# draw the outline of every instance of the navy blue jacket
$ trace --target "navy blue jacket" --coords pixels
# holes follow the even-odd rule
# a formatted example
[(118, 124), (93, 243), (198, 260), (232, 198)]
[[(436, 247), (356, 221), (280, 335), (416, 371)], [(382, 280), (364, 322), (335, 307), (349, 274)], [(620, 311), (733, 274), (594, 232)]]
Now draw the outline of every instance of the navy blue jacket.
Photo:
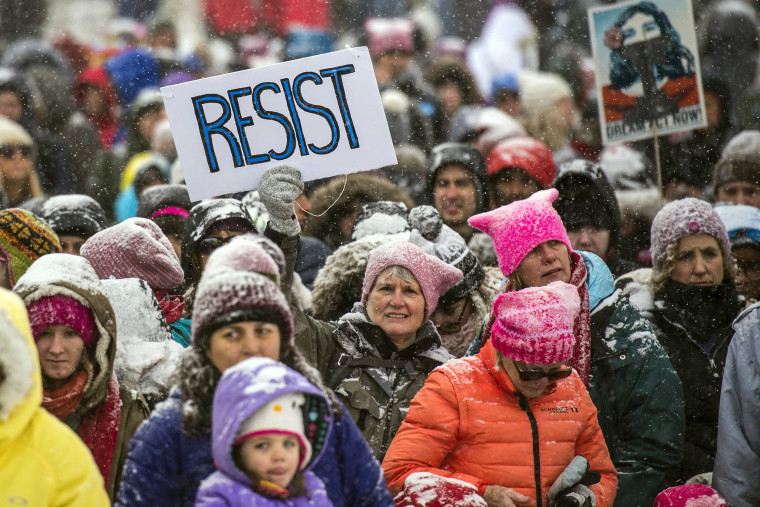
[[(193, 506), (200, 482), (215, 471), (211, 448), (211, 434), (189, 438), (181, 429), (182, 409), (180, 390), (175, 388), (168, 399), (158, 405), (152, 415), (138, 430), (132, 439), (116, 506), (154, 506), (158, 505)], [(344, 410), (344, 415), (334, 426), (324, 453), (312, 470), (324, 483), (330, 499), (335, 507), (360, 505), (365, 506), (394, 506), (393, 501), (386, 487), (382, 470), (352, 419)]]

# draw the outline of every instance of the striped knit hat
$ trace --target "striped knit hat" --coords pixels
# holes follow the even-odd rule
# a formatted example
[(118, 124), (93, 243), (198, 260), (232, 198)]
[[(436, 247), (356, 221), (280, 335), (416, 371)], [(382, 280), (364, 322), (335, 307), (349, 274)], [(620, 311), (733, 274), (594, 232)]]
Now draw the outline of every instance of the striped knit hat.
[(575, 340), (573, 330), (575, 320), (580, 310), (580, 301), (577, 288), (564, 282), (553, 282), (543, 287), (533, 287), (501, 294), (494, 303), (494, 312), (496, 316), (491, 335), (493, 346), (504, 356), (519, 362), (547, 365), (571, 359)]
[(7, 265), (2, 268), (8, 270), (10, 285), (14, 286), (16, 282), (27, 270), (35, 260), (48, 253), (61, 253), (61, 248), (59, 239), (53, 230), (40, 218), (28, 211), (16, 208), (0, 211), (0, 258)]

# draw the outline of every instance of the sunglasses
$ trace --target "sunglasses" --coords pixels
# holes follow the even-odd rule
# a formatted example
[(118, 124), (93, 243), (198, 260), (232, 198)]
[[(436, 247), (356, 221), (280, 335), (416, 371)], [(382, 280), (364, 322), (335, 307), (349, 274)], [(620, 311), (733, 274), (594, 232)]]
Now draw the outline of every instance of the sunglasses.
[(236, 236), (230, 236), (225, 238), (211, 237), (202, 239), (197, 246), (197, 250), (200, 254), (207, 255), (211, 254), (215, 250), (228, 242)]
[(459, 332), (461, 330), (462, 324), (461, 326), (463, 316), (470, 302), (469, 296), (465, 302), (459, 315), (456, 322), (450, 322), (435, 326), (439, 333), (448, 334)]
[(517, 363), (513, 361), (514, 366), (522, 382), (530, 382), (537, 381), (545, 377), (551, 382), (555, 382), (562, 379), (569, 377), (572, 372), (572, 367), (569, 365), (561, 367), (562, 369), (550, 371), (534, 370), (522, 370), (518, 367)]
[(0, 157), (7, 159), (13, 158), (16, 153), (19, 153), (22, 157), (26, 158), (30, 158), (32, 154), (32, 147), (27, 145), (2, 145), (0, 148)]

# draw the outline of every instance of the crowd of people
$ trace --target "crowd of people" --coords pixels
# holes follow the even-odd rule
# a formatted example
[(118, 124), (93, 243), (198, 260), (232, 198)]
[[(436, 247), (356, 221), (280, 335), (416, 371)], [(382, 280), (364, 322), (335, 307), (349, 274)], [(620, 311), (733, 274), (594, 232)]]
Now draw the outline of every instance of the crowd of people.
[[(0, 503), (35, 505), (508, 506), (759, 506), (760, 444), (755, 430), (760, 421), (760, 107), (760, 14), (753, 3), (738, 0), (694, 0), (707, 127), (651, 140), (602, 146), (585, 10), (606, 2), (546, 0), (391, 2), (380, 1), (106, 0), (53, 2), (0, 0), (0, 486)], [(268, 168), (256, 190), (191, 201), (158, 87), (328, 52), (346, 44), (368, 46), (397, 160), (393, 166), (309, 182), (288, 164)], [(637, 20), (657, 7), (642, 1), (635, 5)], [(84, 31), (80, 22), (94, 16), (101, 21)], [(690, 64), (676, 79), (695, 76)]]

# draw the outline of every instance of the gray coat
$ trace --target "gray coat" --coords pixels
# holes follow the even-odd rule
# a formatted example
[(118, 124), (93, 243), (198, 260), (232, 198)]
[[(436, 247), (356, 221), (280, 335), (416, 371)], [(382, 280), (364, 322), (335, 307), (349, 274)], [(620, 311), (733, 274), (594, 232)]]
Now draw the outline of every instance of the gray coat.
[(760, 477), (760, 434), (757, 430), (760, 425), (760, 400), (757, 395), (760, 390), (760, 303), (756, 303), (747, 309), (738, 316), (733, 325), (735, 333), (729, 346), (722, 382), (717, 443), (717, 449), (712, 486), (725, 498), (730, 505), (743, 506), (760, 505), (760, 491), (757, 486), (757, 482)]

